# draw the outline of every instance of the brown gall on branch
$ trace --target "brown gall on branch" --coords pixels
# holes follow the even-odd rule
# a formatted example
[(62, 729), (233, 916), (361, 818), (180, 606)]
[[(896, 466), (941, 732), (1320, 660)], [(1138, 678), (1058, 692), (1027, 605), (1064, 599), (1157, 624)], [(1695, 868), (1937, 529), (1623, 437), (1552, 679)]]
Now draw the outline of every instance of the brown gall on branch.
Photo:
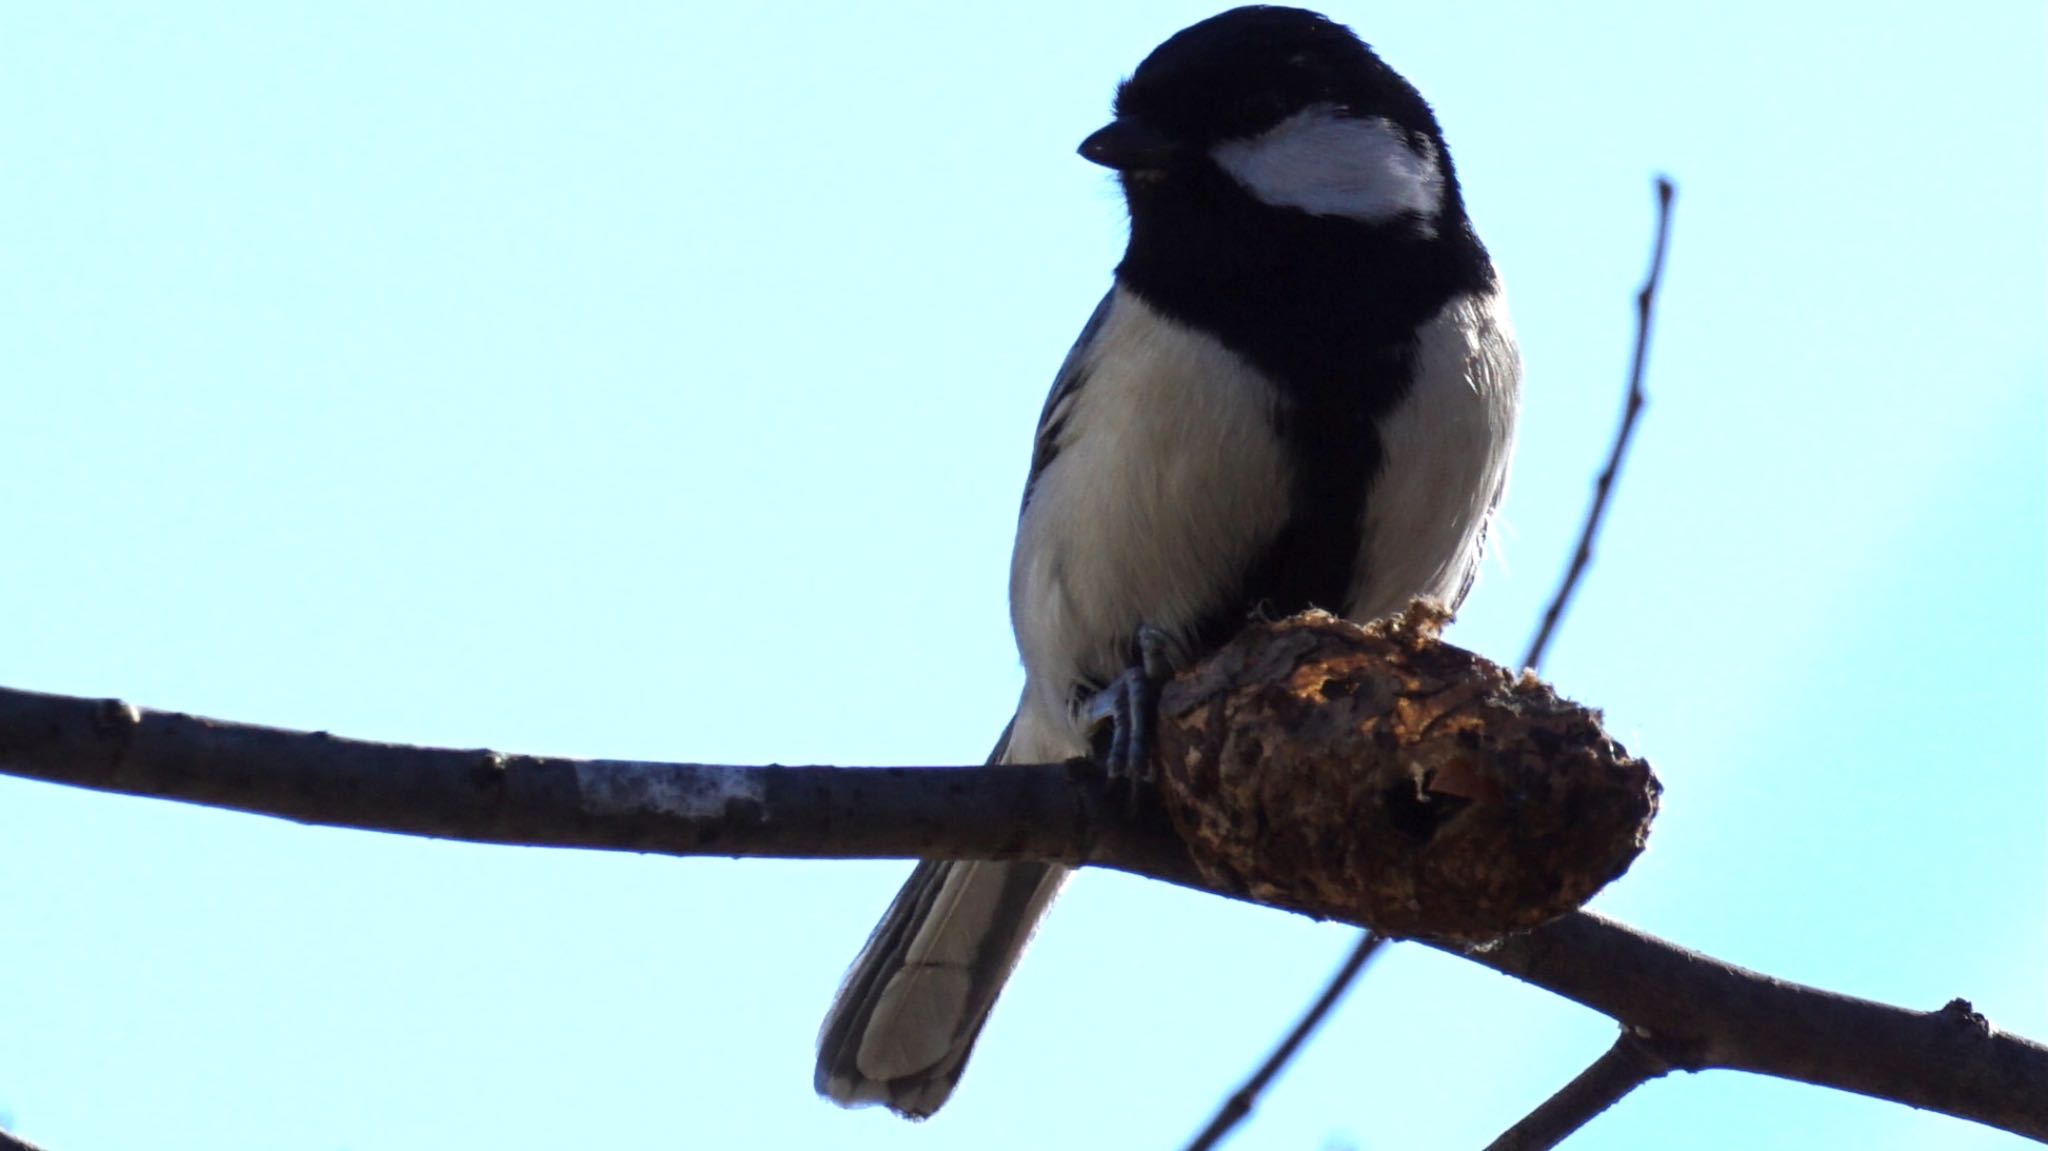
[(1519, 675), (1437, 638), (1448, 613), (1420, 601), (1401, 616), (1361, 627), (1318, 612), (1252, 628), (1162, 691), (1159, 746), (1162, 799), (1175, 829), (1188, 844), (1206, 887), (1266, 904), (1358, 923), (1390, 936), (1478, 943), (1542, 924), (1577, 908), (1625, 870), (1643, 848), (1661, 789), (1647, 765), (1606, 735), (1595, 712), (1562, 699), (1532, 675)]

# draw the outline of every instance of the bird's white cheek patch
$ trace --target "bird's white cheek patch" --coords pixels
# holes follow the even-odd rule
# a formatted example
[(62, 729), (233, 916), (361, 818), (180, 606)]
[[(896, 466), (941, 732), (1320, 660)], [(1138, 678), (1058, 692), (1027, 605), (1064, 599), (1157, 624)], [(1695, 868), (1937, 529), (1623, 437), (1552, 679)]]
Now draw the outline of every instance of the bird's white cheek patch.
[(1296, 114), (1257, 137), (1223, 142), (1211, 150), (1217, 163), (1255, 197), (1269, 205), (1293, 208), (1315, 215), (1339, 216), (1366, 222), (1383, 222), (1410, 214), (1420, 216), (1425, 227), (1440, 213), (1443, 197), (1443, 178), (1435, 148), (1425, 141), (1412, 147), (1408, 134), (1385, 118), (1344, 117), (1328, 106), (1318, 105)]

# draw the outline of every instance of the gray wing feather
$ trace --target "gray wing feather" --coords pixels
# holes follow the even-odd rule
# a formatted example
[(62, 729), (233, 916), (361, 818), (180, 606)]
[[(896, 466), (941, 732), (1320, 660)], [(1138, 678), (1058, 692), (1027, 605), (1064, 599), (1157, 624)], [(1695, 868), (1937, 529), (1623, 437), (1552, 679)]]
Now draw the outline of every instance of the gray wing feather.
[(1075, 398), (1085, 383), (1090, 372), (1088, 365), (1089, 351), (1105, 322), (1110, 310), (1114, 292), (1113, 288), (1099, 303), (1069, 351), (1056, 375), (1041, 412), (1035, 435), (1030, 471), (1023, 494), (1023, 506), (1028, 505), (1040, 474), (1059, 452), (1061, 434)]

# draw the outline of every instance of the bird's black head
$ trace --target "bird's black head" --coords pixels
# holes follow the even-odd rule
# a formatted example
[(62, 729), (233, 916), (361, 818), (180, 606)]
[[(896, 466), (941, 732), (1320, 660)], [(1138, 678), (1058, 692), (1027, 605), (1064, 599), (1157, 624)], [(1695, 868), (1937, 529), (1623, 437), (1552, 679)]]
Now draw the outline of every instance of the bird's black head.
[(1117, 271), (1118, 284), (1173, 321), (1206, 333), (1293, 388), (1356, 389), (1364, 376), (1379, 372), (1389, 394), (1397, 394), (1418, 329), (1456, 295), (1484, 290), (1495, 282), (1490, 260), (1470, 225), (1435, 117), (1418, 92), (1345, 27), (1307, 10), (1263, 6), (1234, 9), (1184, 29), (1154, 50), (1118, 90), (1114, 122), (1087, 138), (1081, 155), (1118, 171), (1130, 211), (1130, 239)]
[(1188, 27), (1156, 48), (1117, 91), (1114, 122), (1092, 135), (1081, 147), (1082, 156), (1119, 171), (1135, 218), (1159, 202), (1192, 209), (1198, 202), (1247, 196), (1269, 207), (1335, 220), (1432, 232), (1446, 216), (1454, 226), (1463, 222), (1455, 180), (1434, 116), (1421, 95), (1347, 28), (1311, 11), (1256, 5), (1235, 9)]

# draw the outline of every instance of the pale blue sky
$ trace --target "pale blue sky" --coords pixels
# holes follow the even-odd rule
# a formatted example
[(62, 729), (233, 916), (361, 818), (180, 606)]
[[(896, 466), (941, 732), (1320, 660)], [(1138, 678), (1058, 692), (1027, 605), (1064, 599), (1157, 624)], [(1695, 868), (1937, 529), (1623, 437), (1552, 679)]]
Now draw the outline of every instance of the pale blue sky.
[[(1123, 221), (1111, 181), (1072, 153), (1142, 53), (1212, 5), (585, 5), (572, 16), (514, 6), (14, 5), (0, 35), (0, 526), (0, 683), (374, 738), (592, 756), (862, 764), (974, 762), (999, 729), (1020, 679), (1003, 603), (1010, 530), (1043, 389), (1116, 260)], [(1530, 374), (1507, 532), (1454, 637), (1502, 660), (1517, 656), (1562, 563), (1617, 409), (1657, 170), (1682, 186), (1648, 410), (1596, 567), (1547, 669), (1660, 769), (1669, 793), (1649, 854), (1598, 905), (1649, 930), (1772, 973), (1922, 1008), (1967, 995), (1999, 1025), (2048, 1038), (2044, 550), (2044, 65), (2040, 6), (1356, 4), (1335, 9), (1436, 103), (1477, 221), (1507, 276)], [(673, 860), (421, 843), (0, 780), (0, 1123), (56, 1150), (623, 1147), (1013, 1148), (1177, 1145), (1264, 1052), (1352, 941), (1347, 931), (1117, 876), (1082, 876), (1039, 937), (948, 1110), (924, 1126), (835, 1110), (810, 1094), (812, 1034), (841, 973), (906, 866)], [(1480, 1147), (1608, 1043), (1605, 1020), (1460, 961), (1405, 947), (1370, 976), (1232, 1147)], [(1720, 1074), (1657, 1083), (1582, 1134), (1572, 1148), (2022, 1147), (2018, 1138), (1818, 1089)]]

